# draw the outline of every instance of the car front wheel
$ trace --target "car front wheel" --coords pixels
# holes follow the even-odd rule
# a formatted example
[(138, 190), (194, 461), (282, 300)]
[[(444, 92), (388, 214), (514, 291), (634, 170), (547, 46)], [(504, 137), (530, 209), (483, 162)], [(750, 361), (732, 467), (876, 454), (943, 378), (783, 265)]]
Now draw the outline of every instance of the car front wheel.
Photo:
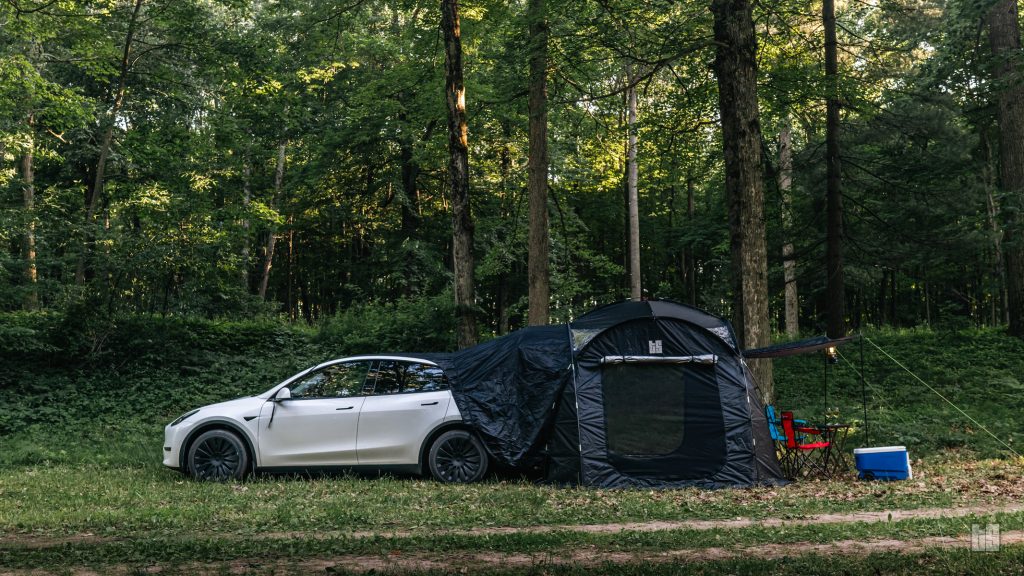
[(431, 474), (437, 481), (455, 483), (466, 483), (478, 481), (485, 475), (488, 467), (488, 456), (481, 441), (473, 434), (465, 430), (451, 430), (440, 435), (431, 446), (428, 455), (428, 462)]
[(191, 445), (188, 452), (188, 468), (193, 477), (198, 480), (219, 481), (224, 481), (243, 478), (248, 469), (249, 463), (249, 457), (243, 440), (236, 434), (227, 430), (218, 429), (208, 431), (200, 435)]

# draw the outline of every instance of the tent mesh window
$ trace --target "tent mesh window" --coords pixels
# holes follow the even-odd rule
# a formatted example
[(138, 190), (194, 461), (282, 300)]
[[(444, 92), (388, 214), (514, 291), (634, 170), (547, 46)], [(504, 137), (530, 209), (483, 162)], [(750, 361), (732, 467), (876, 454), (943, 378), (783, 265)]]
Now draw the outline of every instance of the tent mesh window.
[(602, 381), (605, 404), (607, 446), (609, 453), (625, 456), (663, 456), (673, 453), (681, 446), (685, 438), (685, 380), (683, 368), (677, 365), (651, 364), (617, 364), (603, 367)]
[(622, 473), (637, 477), (653, 477), (676, 480), (710, 477), (724, 466), (726, 449), (724, 421), (714, 365), (696, 364), (637, 363), (607, 364), (602, 367), (601, 383), (604, 399), (606, 449), (610, 464)]

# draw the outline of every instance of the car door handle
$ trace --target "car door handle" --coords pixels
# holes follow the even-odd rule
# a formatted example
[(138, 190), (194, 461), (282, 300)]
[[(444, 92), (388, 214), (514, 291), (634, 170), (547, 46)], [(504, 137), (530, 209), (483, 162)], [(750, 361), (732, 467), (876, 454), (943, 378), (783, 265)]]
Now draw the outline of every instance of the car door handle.
[(349, 406), (347, 407), (342, 407), (336, 408), (336, 411), (349, 410), (354, 408), (354, 406)]
[(421, 406), (428, 406), (437, 405), (438, 403), (438, 401), (434, 401), (434, 402), (425, 403), (421, 403)]

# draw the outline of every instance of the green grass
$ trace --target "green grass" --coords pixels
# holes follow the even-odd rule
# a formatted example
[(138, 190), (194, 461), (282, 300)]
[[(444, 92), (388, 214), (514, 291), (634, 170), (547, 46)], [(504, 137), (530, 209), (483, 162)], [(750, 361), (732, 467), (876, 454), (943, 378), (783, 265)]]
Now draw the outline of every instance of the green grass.
[(16, 467), (0, 471), (0, 531), (56, 535), (86, 532), (123, 535), (137, 533), (303, 531), (470, 529), (474, 527), (552, 525), (661, 520), (795, 517), (832, 512), (920, 508), (1012, 501), (1024, 492), (1024, 486), (1017, 486), (1024, 470), (1021, 463), (995, 460), (970, 465), (936, 462), (919, 466), (920, 479), (914, 482), (876, 483), (855, 481), (801, 482), (780, 488), (709, 491), (694, 489), (660, 491), (598, 490), (537, 485), (527, 481), (493, 481), (467, 486), (453, 486), (415, 478), (369, 478), (354, 476), (307, 478), (264, 476), (239, 484), (200, 483), (156, 466), (111, 468), (103, 465), (61, 465)]

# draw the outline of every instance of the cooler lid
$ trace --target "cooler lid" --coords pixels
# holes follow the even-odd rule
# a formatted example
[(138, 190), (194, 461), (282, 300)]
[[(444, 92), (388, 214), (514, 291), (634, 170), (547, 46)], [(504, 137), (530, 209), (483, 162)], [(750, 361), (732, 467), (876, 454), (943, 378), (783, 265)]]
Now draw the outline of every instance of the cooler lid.
[(887, 447), (879, 447), (857, 448), (853, 450), (854, 454), (882, 453), (885, 452), (906, 452), (905, 446), (889, 446)]

